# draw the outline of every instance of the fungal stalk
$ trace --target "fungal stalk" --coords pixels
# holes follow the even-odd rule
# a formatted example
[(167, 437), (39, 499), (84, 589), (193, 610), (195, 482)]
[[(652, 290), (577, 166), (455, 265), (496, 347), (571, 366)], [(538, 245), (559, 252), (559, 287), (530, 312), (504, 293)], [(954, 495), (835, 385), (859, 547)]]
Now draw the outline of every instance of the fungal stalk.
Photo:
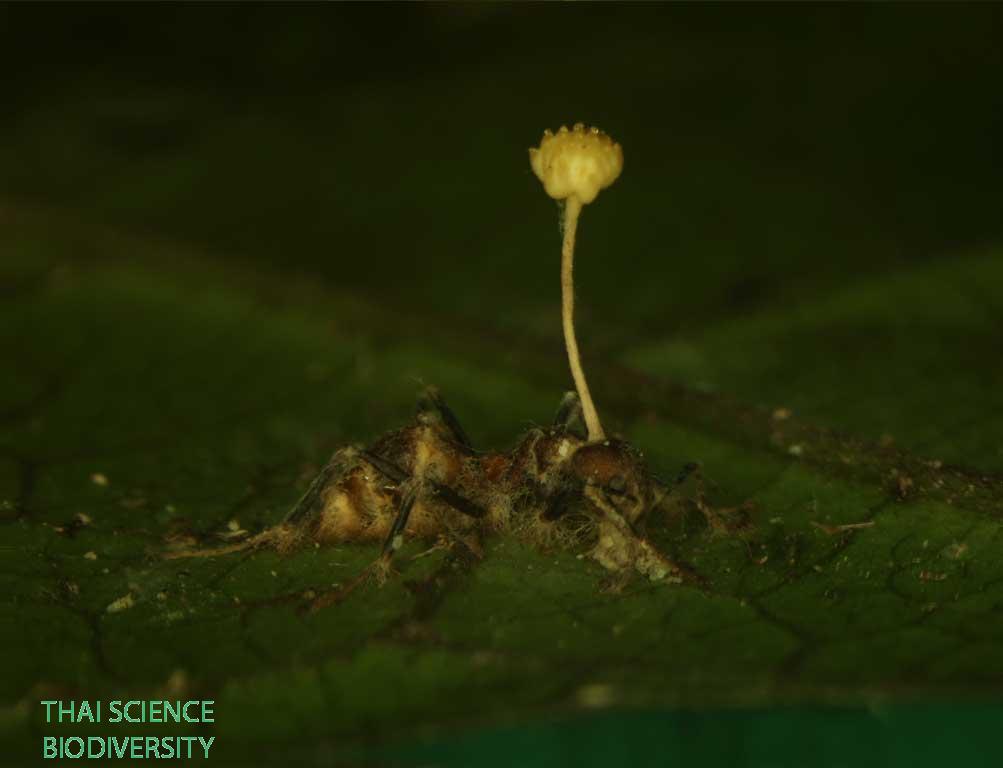
[(603, 441), (605, 435), (589, 390), (581, 363), (573, 322), (574, 303), (573, 264), (577, 225), (582, 206), (592, 202), (601, 190), (611, 185), (621, 173), (623, 162), (622, 147), (597, 128), (587, 128), (579, 122), (570, 130), (563, 125), (556, 134), (545, 131), (539, 147), (528, 150), (533, 171), (543, 184), (547, 194), (564, 205), (561, 279), (562, 289), (562, 323), (569, 364), (582, 407), (590, 442)]

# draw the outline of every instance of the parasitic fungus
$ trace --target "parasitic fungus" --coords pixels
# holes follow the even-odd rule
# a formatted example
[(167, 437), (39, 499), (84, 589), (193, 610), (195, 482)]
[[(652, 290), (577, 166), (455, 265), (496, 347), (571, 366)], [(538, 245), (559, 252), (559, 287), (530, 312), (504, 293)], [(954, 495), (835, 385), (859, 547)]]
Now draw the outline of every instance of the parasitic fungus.
[(556, 134), (546, 130), (538, 148), (529, 149), (530, 162), (534, 172), (543, 184), (547, 194), (563, 204), (562, 285), (562, 322), (569, 363), (581, 403), (590, 442), (605, 440), (605, 436), (582, 369), (573, 323), (574, 298), (573, 285), (573, 263), (576, 229), (582, 206), (592, 202), (601, 190), (611, 185), (619, 177), (623, 164), (622, 147), (597, 128), (588, 128), (578, 122), (571, 130), (562, 126)]

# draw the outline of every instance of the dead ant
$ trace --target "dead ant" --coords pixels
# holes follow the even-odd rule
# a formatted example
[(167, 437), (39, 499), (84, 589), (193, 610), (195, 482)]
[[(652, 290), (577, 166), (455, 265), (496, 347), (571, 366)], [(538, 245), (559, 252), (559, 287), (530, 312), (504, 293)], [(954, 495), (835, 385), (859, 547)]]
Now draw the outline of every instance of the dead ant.
[(386, 434), (366, 448), (350, 447), (337, 450), (281, 523), (239, 543), (212, 549), (175, 552), (170, 557), (210, 556), (248, 549), (273, 548), (286, 553), (308, 543), (382, 542), (382, 551), (371, 569), (381, 583), (391, 571), (391, 561), (407, 536), (461, 541), (477, 552), (481, 535), (509, 530), (537, 544), (592, 545), (590, 556), (608, 570), (626, 579), (633, 570), (652, 580), (681, 581), (684, 571), (654, 547), (644, 534), (647, 515), (699, 468), (688, 463), (670, 485), (650, 474), (641, 454), (627, 442), (611, 439), (590, 443), (580, 429), (583, 414), (576, 392), (565, 394), (551, 428), (531, 428), (510, 452), (478, 452), (437, 390), (430, 387), (421, 394), (413, 424)]

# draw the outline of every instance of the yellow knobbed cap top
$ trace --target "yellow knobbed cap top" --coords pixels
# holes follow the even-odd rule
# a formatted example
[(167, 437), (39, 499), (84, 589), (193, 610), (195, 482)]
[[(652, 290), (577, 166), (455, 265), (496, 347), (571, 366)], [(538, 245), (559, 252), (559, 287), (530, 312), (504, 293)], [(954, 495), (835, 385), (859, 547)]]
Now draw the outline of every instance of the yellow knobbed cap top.
[(533, 171), (543, 184), (548, 195), (560, 201), (574, 196), (583, 204), (591, 203), (601, 190), (611, 185), (620, 175), (623, 165), (623, 154), (621, 146), (596, 127), (588, 128), (578, 122), (570, 131), (563, 125), (556, 134), (545, 131), (539, 147), (529, 149), (530, 161)]

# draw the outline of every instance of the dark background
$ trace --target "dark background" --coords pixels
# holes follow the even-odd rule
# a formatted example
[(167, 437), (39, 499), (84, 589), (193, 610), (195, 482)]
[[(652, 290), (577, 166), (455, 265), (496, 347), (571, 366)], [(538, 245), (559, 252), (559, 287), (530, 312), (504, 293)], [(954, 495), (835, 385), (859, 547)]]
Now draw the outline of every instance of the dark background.
[[(546, 127), (583, 120), (603, 127), (625, 147), (626, 169), (619, 183), (583, 220), (583, 323), (600, 314), (609, 345), (652, 324), (668, 332), (716, 317), (804, 297), (853, 276), (999, 239), (998, 198), (1003, 127), (1001, 11), (993, 5), (968, 6), (410, 5), (313, 6), (3, 6), (0, 21), (5, 76), (1, 158), (6, 193), (97, 213), (110, 222), (208, 245), (213, 253), (266, 262), (410, 305), (425, 302), (422, 287), (435, 280), (454, 287), (451, 316), (492, 314), (528, 326), (553, 298), (553, 281), (542, 265), (536, 280), (523, 267), (553, 255), (556, 212), (529, 171), (525, 151)], [(479, 282), (492, 287), (491, 297), (468, 289)]]

